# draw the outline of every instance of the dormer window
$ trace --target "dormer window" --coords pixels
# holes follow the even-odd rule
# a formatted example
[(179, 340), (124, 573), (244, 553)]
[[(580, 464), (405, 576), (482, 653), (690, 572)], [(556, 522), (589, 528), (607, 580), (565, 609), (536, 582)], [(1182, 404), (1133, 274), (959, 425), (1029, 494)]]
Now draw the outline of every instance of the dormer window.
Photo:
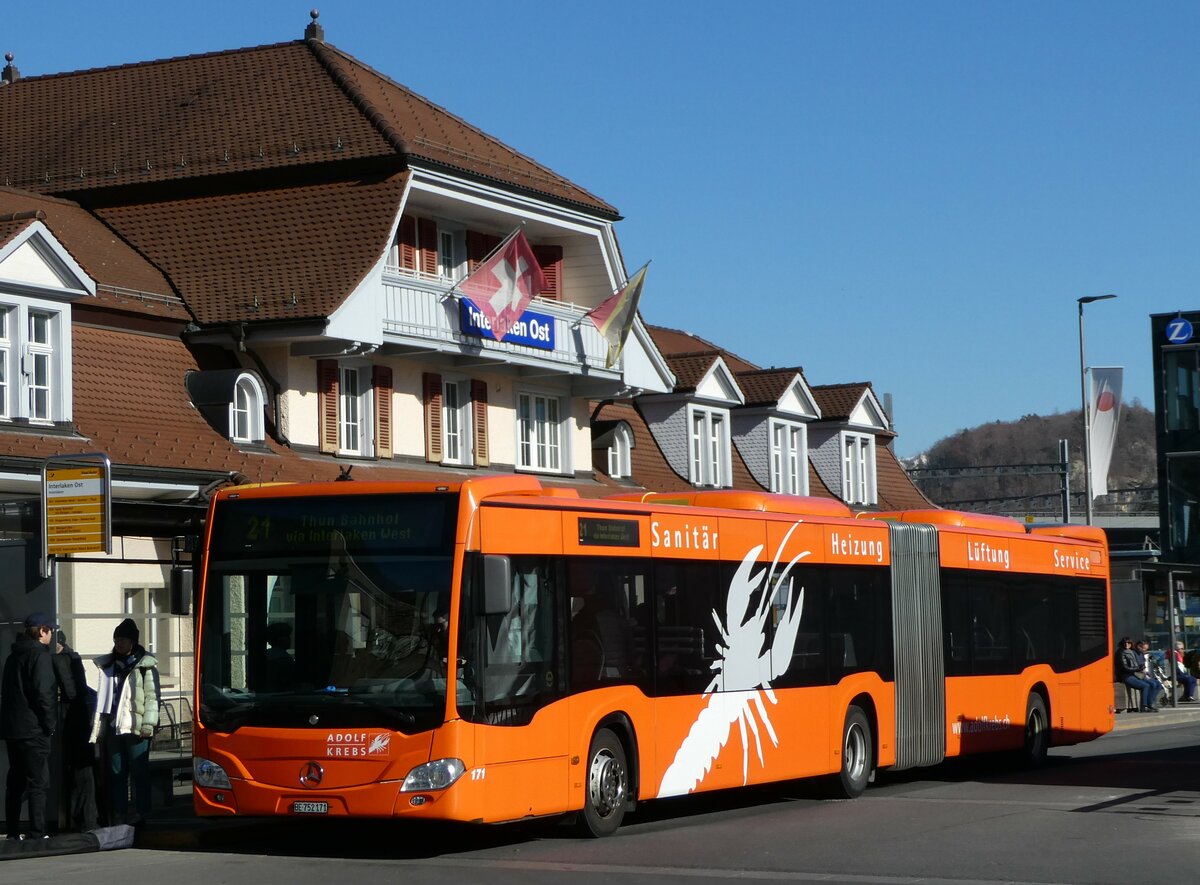
[(788, 421), (772, 420), (770, 425), (771, 439), (771, 492), (796, 495), (808, 495), (807, 454), (806, 430), (803, 424)]
[(841, 434), (842, 454), (842, 496), (845, 503), (867, 505), (876, 503), (877, 499), (875, 461), (875, 439), (874, 435), (845, 432)]
[(608, 475), (614, 479), (629, 478), (632, 473), (631, 465), (632, 435), (630, 428), (623, 423), (614, 428), (612, 439), (608, 448)]
[(265, 392), (257, 378), (249, 374), (241, 374), (234, 385), (233, 399), (229, 406), (229, 417), (230, 439), (236, 443), (253, 443), (262, 442), (265, 437), (264, 424)]
[(22, 419), (40, 425), (69, 420), (67, 393), (70, 385), (70, 363), (65, 355), (64, 330), (70, 319), (63, 314), (70, 308), (15, 296), (0, 301), (0, 419)]
[(731, 485), (730, 445), (728, 411), (723, 409), (711, 409), (689, 405), (690, 449), (690, 480), (693, 485), (707, 487), (724, 487)]

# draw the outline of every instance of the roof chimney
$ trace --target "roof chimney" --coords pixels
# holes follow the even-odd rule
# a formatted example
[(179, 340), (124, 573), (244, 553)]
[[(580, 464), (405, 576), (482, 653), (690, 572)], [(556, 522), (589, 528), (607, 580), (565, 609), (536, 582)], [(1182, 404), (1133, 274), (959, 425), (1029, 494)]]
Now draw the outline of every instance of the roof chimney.
[(6, 84), (10, 84), (16, 81), (20, 76), (20, 72), (12, 63), (14, 56), (9, 52), (4, 55), (7, 63), (0, 75), (0, 83)]
[(319, 9), (313, 8), (310, 12), (311, 22), (306, 28), (304, 34), (304, 40), (309, 41), (324, 42), (324, 28), (316, 22), (319, 16)]

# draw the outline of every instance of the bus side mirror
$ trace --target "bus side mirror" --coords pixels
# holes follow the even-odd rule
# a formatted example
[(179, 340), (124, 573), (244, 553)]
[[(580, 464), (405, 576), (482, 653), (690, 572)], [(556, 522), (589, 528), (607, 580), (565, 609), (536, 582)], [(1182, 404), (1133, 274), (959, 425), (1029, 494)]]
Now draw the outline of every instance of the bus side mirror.
[(483, 561), (483, 575), (482, 614), (487, 615), (507, 614), (510, 610), (512, 602), (511, 593), (511, 564), (508, 557), (497, 555), (485, 555)]
[(170, 615), (191, 615), (191, 607), (194, 572), (191, 567), (174, 566), (170, 572)]

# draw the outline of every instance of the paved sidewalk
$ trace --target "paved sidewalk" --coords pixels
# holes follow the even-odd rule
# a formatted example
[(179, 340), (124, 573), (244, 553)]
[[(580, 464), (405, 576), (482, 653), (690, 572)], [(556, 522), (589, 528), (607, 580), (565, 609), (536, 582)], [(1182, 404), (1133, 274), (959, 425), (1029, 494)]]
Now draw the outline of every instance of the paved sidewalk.
[(1147, 713), (1135, 712), (1117, 713), (1115, 722), (1114, 731), (1120, 731), (1153, 727), (1159, 727), (1186, 722), (1200, 720), (1200, 703), (1179, 703), (1177, 707), (1160, 707), (1158, 713)]

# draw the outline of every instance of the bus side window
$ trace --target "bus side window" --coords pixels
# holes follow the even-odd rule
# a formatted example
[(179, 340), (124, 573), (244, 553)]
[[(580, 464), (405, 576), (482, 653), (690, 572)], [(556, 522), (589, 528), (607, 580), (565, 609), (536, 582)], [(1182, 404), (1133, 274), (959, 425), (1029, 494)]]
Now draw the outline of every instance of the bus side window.
[(653, 639), (656, 694), (663, 696), (705, 691), (713, 678), (712, 662), (715, 658), (717, 635), (713, 615), (725, 613), (724, 596), (719, 583), (718, 563), (659, 560), (654, 563), (653, 624)]
[(528, 723), (537, 710), (560, 695), (555, 661), (555, 592), (554, 567), (548, 558), (514, 557), (512, 561), (512, 579), (511, 608), (507, 613), (483, 616), (484, 662), (482, 680), (484, 720), (492, 724), (515, 725)]
[(971, 670), (967, 637), (969, 624), (968, 587), (967, 578), (965, 572), (945, 570), (942, 575), (942, 618), (943, 622), (946, 676), (970, 675)]
[(645, 561), (619, 558), (571, 558), (567, 565), (571, 618), (569, 632), (572, 688), (576, 690), (617, 682), (644, 684), (646, 671), (645, 653), (647, 580)]

